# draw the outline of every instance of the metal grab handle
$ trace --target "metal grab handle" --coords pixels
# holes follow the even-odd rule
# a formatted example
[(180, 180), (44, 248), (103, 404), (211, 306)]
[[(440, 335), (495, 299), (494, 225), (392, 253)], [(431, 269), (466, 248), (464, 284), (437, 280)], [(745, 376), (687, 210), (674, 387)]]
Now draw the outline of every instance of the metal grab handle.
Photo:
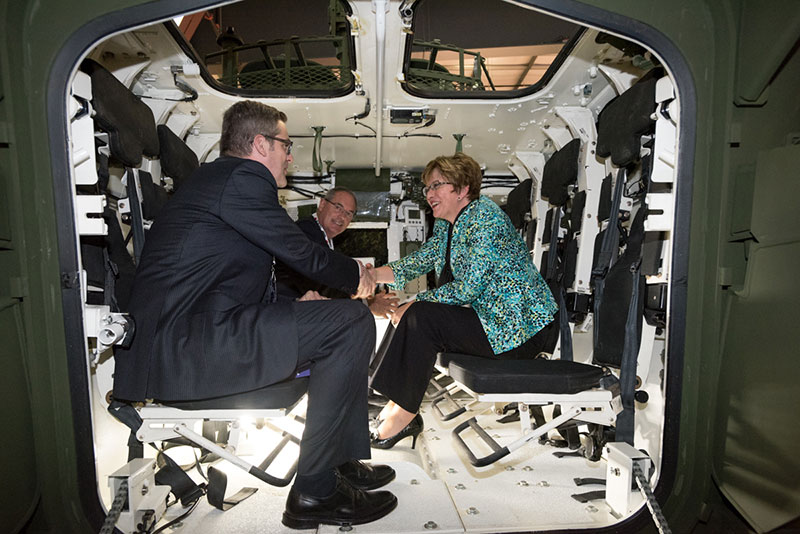
[[(476, 467), (483, 467), (491, 464), (510, 453), (509, 447), (502, 447), (479, 425), (473, 416), (453, 429), (452, 433), (456, 443), (468, 457), (471, 464)], [(460, 435), (467, 427), (471, 427), (485, 443), (491, 447), (494, 452), (482, 458), (478, 458), (470, 449)]]
[[(255, 466), (230, 453), (230, 452), (191, 430), (183, 424), (179, 424), (174, 427), (174, 431), (178, 434), (184, 437), (221, 457), (266, 483), (278, 487), (285, 487), (290, 483), (296, 472), (297, 462), (287, 474), (285, 478), (276, 477), (267, 473), (260, 467)], [(281, 442), (274, 451), (261, 466), (268, 466), (267, 460), (271, 462), (290, 439), (289, 440), (285, 435)]]
[[(437, 393), (438, 396), (432, 401), (431, 405), (437, 417), (441, 421), (449, 421), (466, 412), (466, 407), (460, 406), (455, 401), (445, 389), (441, 394)], [(439, 406), (440, 402), (447, 400), (457, 406), (455, 410), (445, 414)]]

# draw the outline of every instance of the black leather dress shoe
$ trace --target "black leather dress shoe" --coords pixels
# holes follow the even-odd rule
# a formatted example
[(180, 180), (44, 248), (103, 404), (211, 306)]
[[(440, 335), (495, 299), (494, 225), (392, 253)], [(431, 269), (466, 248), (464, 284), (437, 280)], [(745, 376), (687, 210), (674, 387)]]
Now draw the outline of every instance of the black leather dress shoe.
[(366, 492), (352, 487), (348, 482), (341, 477), (337, 477), (336, 490), (331, 496), (321, 498), (301, 494), (292, 487), (288, 496), (282, 522), (285, 526), (295, 529), (315, 529), (319, 524), (342, 525), (354, 525), (366, 523), (382, 518), (393, 510), (397, 505), (397, 498), (389, 491)]
[(387, 465), (379, 464), (367, 464), (357, 460), (351, 460), (337, 467), (338, 473), (348, 481), (353, 487), (364, 491), (377, 489), (387, 484), (396, 477), (394, 469)]

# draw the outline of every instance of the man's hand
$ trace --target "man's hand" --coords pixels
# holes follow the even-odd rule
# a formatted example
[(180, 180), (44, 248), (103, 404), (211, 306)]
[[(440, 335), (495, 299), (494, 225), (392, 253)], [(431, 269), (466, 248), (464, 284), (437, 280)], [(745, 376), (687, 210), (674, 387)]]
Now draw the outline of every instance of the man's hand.
[(392, 325), (396, 327), (400, 321), (402, 317), (407, 310), (415, 301), (410, 301), (397, 308), (393, 315), (392, 314), (391, 321)]
[(389, 318), (396, 311), (399, 300), (394, 292), (385, 292), (379, 292), (373, 297), (368, 298), (368, 302), (369, 308), (373, 315), (379, 318)]
[(316, 291), (312, 290), (308, 290), (304, 295), (297, 299), (297, 301), (306, 301), (325, 300), (329, 300), (328, 298), (321, 295)]
[(376, 277), (374, 269), (370, 263), (365, 266), (358, 262), (361, 270), (361, 274), (357, 291), (354, 297), (360, 299), (369, 297), (374, 293), (376, 285)]

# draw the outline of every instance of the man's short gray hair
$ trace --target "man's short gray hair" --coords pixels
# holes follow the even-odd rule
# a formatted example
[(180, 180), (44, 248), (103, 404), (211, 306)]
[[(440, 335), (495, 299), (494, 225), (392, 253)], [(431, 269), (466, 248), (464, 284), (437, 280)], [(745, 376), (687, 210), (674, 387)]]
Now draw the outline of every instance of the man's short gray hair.
[(357, 209), (358, 202), (355, 194), (349, 189), (341, 186), (337, 186), (327, 191), (325, 195), (324, 194), (324, 199), (332, 202), (334, 197), (338, 193), (344, 193), (349, 194), (352, 198)]

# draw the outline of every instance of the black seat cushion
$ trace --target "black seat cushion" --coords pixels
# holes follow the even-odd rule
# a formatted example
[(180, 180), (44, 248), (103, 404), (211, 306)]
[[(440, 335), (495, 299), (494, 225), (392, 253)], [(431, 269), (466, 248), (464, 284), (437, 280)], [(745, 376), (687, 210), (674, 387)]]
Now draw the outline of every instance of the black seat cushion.
[(568, 198), (568, 186), (576, 183), (578, 176), (578, 159), (580, 152), (580, 139), (573, 139), (550, 157), (544, 168), (541, 189), (541, 196), (549, 201), (551, 205), (563, 206)]
[(183, 140), (173, 133), (171, 129), (165, 125), (159, 125), (157, 128), (159, 143), (161, 148), (161, 167), (164, 174), (173, 180), (174, 190), (177, 191), (182, 183), (186, 181), (194, 170), (199, 167), (197, 155), (185, 144)]
[(597, 218), (598, 221), (604, 221), (610, 219), (612, 204), (612, 177), (609, 173), (602, 181)]
[(153, 180), (152, 175), (148, 172), (139, 170), (139, 180), (142, 192), (142, 214), (145, 219), (153, 221), (170, 198), (165, 188), (160, 185), (155, 184)]
[(575, 239), (570, 239), (567, 244), (564, 251), (563, 272), (562, 284), (565, 289), (571, 288), (575, 280), (577, 265), (578, 244)]
[(570, 233), (573, 235), (581, 231), (583, 219), (583, 215), (585, 207), (587, 194), (586, 191), (579, 191), (573, 199), (570, 214)]
[(294, 378), (258, 389), (236, 394), (211, 398), (185, 401), (159, 401), (165, 405), (186, 410), (233, 409), (275, 409), (289, 407), (295, 404), (305, 393), (308, 387), (308, 376), (299, 378)]
[(94, 122), (109, 135), (109, 147), (113, 156), (128, 167), (138, 167), (143, 154), (149, 157), (156, 157), (159, 152), (159, 146), (154, 117), (150, 108), (139, 99), (112, 74), (99, 64), (88, 59), (81, 64), (81, 69), (91, 77), (93, 98), (92, 104), (95, 111)]
[(527, 360), (506, 360), (490, 359), (460, 354), (443, 355), (449, 363), (448, 367), (450, 376), (476, 393), (536, 393), (569, 394), (577, 393), (597, 386), (604, 373), (601, 368), (572, 361), (539, 359)]
[(608, 103), (601, 112), (598, 118), (598, 132), (596, 154), (603, 158), (610, 156), (613, 164), (619, 167), (626, 166), (638, 158), (640, 151), (640, 140), (641, 136), (652, 132), (656, 121), (651, 117), (656, 109), (655, 97), (656, 77), (643, 77), (640, 81)]
[(522, 229), (526, 221), (525, 215), (530, 214), (531, 208), (531, 199), (532, 179), (526, 179), (518, 185), (509, 193), (505, 210), (515, 228)]
[(437, 358), (436, 365), (442, 368), (447, 368), (454, 357), (463, 356), (456, 353), (443, 353), (441, 352), (437, 354)]
[(549, 244), (551, 240), (552, 234), (552, 220), (554, 216), (554, 212), (557, 212), (556, 207), (547, 211), (545, 218), (542, 239), (543, 244)]

